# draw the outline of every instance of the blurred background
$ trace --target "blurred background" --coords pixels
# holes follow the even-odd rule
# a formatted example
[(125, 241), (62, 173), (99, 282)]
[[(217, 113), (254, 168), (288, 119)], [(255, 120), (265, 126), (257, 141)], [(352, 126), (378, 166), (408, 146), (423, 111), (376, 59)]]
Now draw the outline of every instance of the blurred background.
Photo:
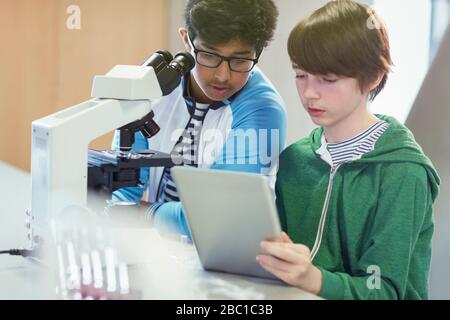
[[(0, 141), (0, 160), (25, 171), (30, 170), (31, 122), (37, 119), (89, 99), (93, 75), (104, 74), (116, 64), (140, 64), (157, 49), (167, 49), (173, 53), (183, 48), (177, 32), (183, 21), (184, 0), (0, 0)], [(431, 278), (431, 299), (450, 299), (450, 205), (448, 181), (450, 177), (450, 127), (450, 31), (448, 27), (450, 16), (450, 0), (373, 0), (363, 2), (370, 4), (382, 18), (387, 26), (391, 43), (392, 56), (395, 66), (384, 90), (371, 105), (372, 112), (393, 115), (410, 128), (439, 171), (442, 181), (441, 194), (435, 206), (436, 231), (434, 239)], [(309, 133), (314, 126), (299, 103), (289, 59), (285, 48), (289, 32), (301, 18), (328, 1), (318, 0), (304, 1), (292, 0), (275, 0), (281, 12), (274, 41), (264, 53), (260, 65), (282, 95), (288, 108), (288, 145)], [(109, 148), (112, 132), (91, 142), (92, 148)]]

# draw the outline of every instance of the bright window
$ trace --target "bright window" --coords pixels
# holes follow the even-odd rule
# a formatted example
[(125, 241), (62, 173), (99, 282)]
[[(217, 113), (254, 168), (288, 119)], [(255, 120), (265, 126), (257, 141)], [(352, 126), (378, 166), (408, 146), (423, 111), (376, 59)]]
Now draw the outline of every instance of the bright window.
[(430, 50), (431, 48), (430, 57), (430, 62), (433, 59), (439, 47), (442, 38), (444, 34), (449, 23), (450, 17), (450, 0), (432, 0), (432, 14), (431, 37)]
[(390, 75), (387, 84), (383, 90), (371, 105), (371, 112), (390, 115), (395, 117), (403, 123), (406, 119), (428, 69), (430, 56), (431, 1), (417, 0), (398, 0), (394, 1), (386, 0), (374, 0), (372, 6), (382, 19), (387, 27), (390, 41), (391, 51), (391, 56), (394, 63), (393, 71)]
[(404, 122), (408, 115), (434, 56), (438, 50), (441, 39), (447, 27), (450, 16), (450, 0), (398, 0), (394, 1), (384, 0), (372, 0), (372, 6), (381, 17), (386, 25), (389, 34), (391, 49), (391, 55), (394, 63), (393, 72), (391, 73), (385, 88), (370, 106), (372, 112), (390, 115), (396, 117), (399, 121)]

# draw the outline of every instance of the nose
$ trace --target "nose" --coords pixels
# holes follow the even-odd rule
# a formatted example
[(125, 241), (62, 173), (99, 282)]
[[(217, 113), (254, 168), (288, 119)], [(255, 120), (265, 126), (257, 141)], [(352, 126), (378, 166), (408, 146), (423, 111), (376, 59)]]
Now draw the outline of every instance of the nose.
[(316, 99), (320, 98), (320, 94), (316, 87), (315, 82), (314, 84), (314, 79), (310, 79), (312, 78), (310, 77), (307, 78), (302, 87), (304, 88), (298, 88), (300, 92), (299, 93), (306, 99)]
[(215, 77), (219, 82), (224, 83), (228, 81), (230, 79), (231, 75), (231, 71), (229, 67), (229, 65), (227, 61), (223, 60), (221, 64), (216, 68), (215, 73)]

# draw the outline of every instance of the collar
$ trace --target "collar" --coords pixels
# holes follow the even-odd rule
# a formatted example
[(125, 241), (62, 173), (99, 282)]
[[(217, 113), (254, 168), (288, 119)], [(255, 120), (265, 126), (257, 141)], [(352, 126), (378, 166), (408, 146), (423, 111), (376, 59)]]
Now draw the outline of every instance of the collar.
[(333, 166), (333, 163), (331, 155), (328, 150), (327, 145), (326, 138), (325, 140), (325, 136), (322, 132), (321, 141), (321, 146), (314, 152), (320, 156), (322, 160), (323, 160), (331, 166)]
[[(196, 105), (196, 101), (195, 100), (190, 94), (189, 89), (189, 84), (191, 80), (191, 73), (189, 73), (183, 77), (182, 78), (181, 83), (182, 81), (183, 93), (183, 98), (185, 99), (188, 110), (191, 114), (193, 113)], [(229, 98), (222, 101), (214, 101), (210, 104), (209, 109), (217, 110), (218, 109), (227, 105), (229, 105), (235, 100), (238, 95), (242, 90), (242, 89)]]

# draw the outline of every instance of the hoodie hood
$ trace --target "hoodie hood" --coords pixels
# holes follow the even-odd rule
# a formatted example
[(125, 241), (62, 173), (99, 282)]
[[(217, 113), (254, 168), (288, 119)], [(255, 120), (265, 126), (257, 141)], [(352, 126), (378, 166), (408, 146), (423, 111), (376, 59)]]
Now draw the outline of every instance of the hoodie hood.
[[(365, 163), (382, 162), (391, 163), (408, 162), (418, 164), (424, 167), (427, 172), (429, 181), (432, 191), (433, 201), (437, 196), (439, 191), (440, 179), (430, 159), (424, 154), (422, 149), (415, 140), (412, 132), (393, 117), (376, 114), (379, 119), (389, 123), (389, 126), (376, 142), (374, 150), (365, 154), (358, 160), (353, 163)], [(312, 132), (310, 136), (310, 140), (311, 146), (314, 152), (321, 147), (321, 140), (323, 132), (323, 127), (319, 127)]]

